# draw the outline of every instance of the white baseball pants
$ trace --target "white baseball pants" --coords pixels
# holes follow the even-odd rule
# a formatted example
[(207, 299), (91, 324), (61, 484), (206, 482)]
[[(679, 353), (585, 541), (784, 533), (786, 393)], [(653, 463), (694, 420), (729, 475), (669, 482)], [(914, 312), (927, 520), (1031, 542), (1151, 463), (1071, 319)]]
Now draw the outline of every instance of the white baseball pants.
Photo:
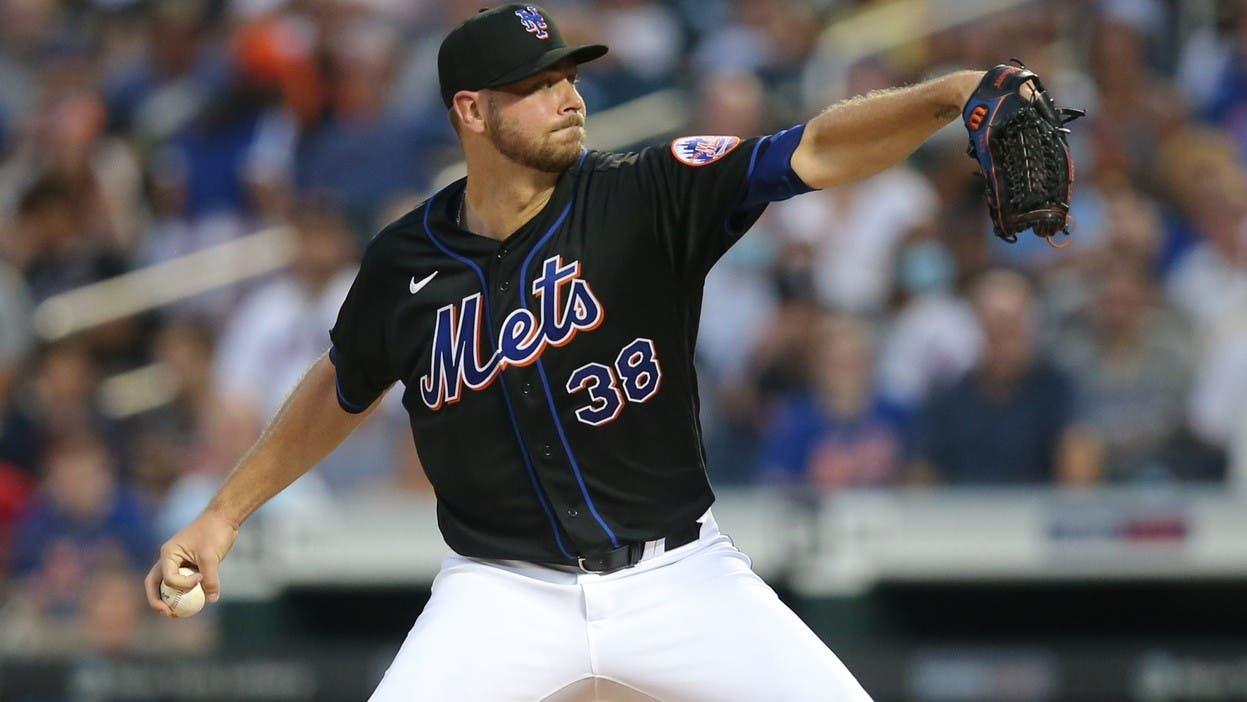
[(577, 702), (595, 700), (615, 702), (867, 702), (871, 699), (839, 660), (751, 569), (749, 559), (732, 545), (706, 513), (699, 540), (664, 554), (661, 540), (647, 545), (644, 559), (634, 567), (603, 576), (515, 561), (488, 561), (448, 555), (433, 583), (431, 597), (369, 702)]

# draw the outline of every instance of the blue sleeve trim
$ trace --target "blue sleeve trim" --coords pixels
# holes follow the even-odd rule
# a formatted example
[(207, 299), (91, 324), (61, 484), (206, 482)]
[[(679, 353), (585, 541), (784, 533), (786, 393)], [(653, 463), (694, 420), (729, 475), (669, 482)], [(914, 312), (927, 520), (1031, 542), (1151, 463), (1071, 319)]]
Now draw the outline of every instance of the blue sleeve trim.
[(738, 210), (748, 210), (766, 203), (784, 200), (797, 195), (814, 191), (791, 168), (791, 158), (801, 141), (806, 124), (800, 124), (760, 140), (752, 155), (747, 179), (746, 194)]
[(329, 351), (329, 357), (331, 362), (335, 368), (335, 385), (337, 400), (342, 409), (347, 412), (353, 414), (358, 414), (368, 409), (369, 405), (361, 405), (351, 402), (344, 394), (342, 389), (340, 375), (337, 371), (339, 365), (338, 354), (335, 346), (331, 345)]
[(772, 137), (767, 137), (758, 140), (751, 152), (750, 160), (746, 177), (746, 187), (748, 196), (748, 190), (752, 187), (757, 161), (758, 154), (762, 147)]

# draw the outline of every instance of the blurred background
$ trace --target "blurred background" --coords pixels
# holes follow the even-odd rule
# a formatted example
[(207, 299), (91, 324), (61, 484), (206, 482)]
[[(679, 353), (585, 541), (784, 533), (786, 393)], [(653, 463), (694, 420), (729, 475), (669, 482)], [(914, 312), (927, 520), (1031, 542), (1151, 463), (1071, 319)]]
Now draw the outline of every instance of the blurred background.
[[(959, 119), (905, 164), (859, 184), (774, 205), (708, 278), (699, 350), (703, 422), (718, 519), (790, 605), (837, 651), (877, 700), (1247, 700), (1247, 0), (544, 0), (570, 42), (604, 41), (612, 53), (581, 71), (592, 147), (626, 150), (684, 133), (757, 135), (803, 121), (840, 98), (1019, 56), (1040, 74), (1060, 102), (1089, 110), (1070, 138), (1078, 169), (1071, 244), (1058, 252), (1028, 234), (1012, 247), (993, 238)], [(140, 582), (160, 543), (196, 515), (311, 361), (327, 348), (327, 334), (370, 235), (463, 171), (436, 85), (435, 56), (442, 34), (483, 0), (3, 0), (0, 4), (0, 700), (365, 700), (421, 608), (445, 548), (397, 393), (339, 451), (256, 514), (224, 567), (223, 601), (192, 620), (168, 623), (146, 610)]]

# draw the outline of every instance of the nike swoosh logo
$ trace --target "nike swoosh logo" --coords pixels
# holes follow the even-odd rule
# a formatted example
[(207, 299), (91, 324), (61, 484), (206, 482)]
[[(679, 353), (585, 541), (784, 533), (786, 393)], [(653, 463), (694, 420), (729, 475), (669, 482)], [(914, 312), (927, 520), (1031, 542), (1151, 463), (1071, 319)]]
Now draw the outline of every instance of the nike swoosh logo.
[(417, 283), (413, 275), (409, 284), (409, 292), (414, 295), (424, 287), (437, 275), (438, 271), (435, 271)]

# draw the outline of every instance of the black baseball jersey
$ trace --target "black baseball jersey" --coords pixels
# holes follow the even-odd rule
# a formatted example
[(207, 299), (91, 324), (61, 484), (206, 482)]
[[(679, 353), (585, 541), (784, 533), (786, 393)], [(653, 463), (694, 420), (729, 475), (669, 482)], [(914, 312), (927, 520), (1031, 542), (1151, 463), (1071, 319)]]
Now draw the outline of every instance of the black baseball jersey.
[(699, 517), (713, 502), (701, 439), (694, 357), (704, 277), (714, 262), (757, 220), (767, 203), (809, 190), (789, 166), (805, 127), (798, 126), (764, 138), (688, 137), (631, 154), (586, 151), (558, 180), (549, 203), (530, 221), (501, 242), (465, 231), (455, 223), (466, 182), (456, 181), (380, 232), (367, 247), (358, 275), (330, 332), (340, 405), (349, 412), (363, 411), (395, 381), (400, 381), (418, 453), (436, 494), (440, 529), (450, 548), (465, 556), (566, 563), (632, 542), (654, 539)]

